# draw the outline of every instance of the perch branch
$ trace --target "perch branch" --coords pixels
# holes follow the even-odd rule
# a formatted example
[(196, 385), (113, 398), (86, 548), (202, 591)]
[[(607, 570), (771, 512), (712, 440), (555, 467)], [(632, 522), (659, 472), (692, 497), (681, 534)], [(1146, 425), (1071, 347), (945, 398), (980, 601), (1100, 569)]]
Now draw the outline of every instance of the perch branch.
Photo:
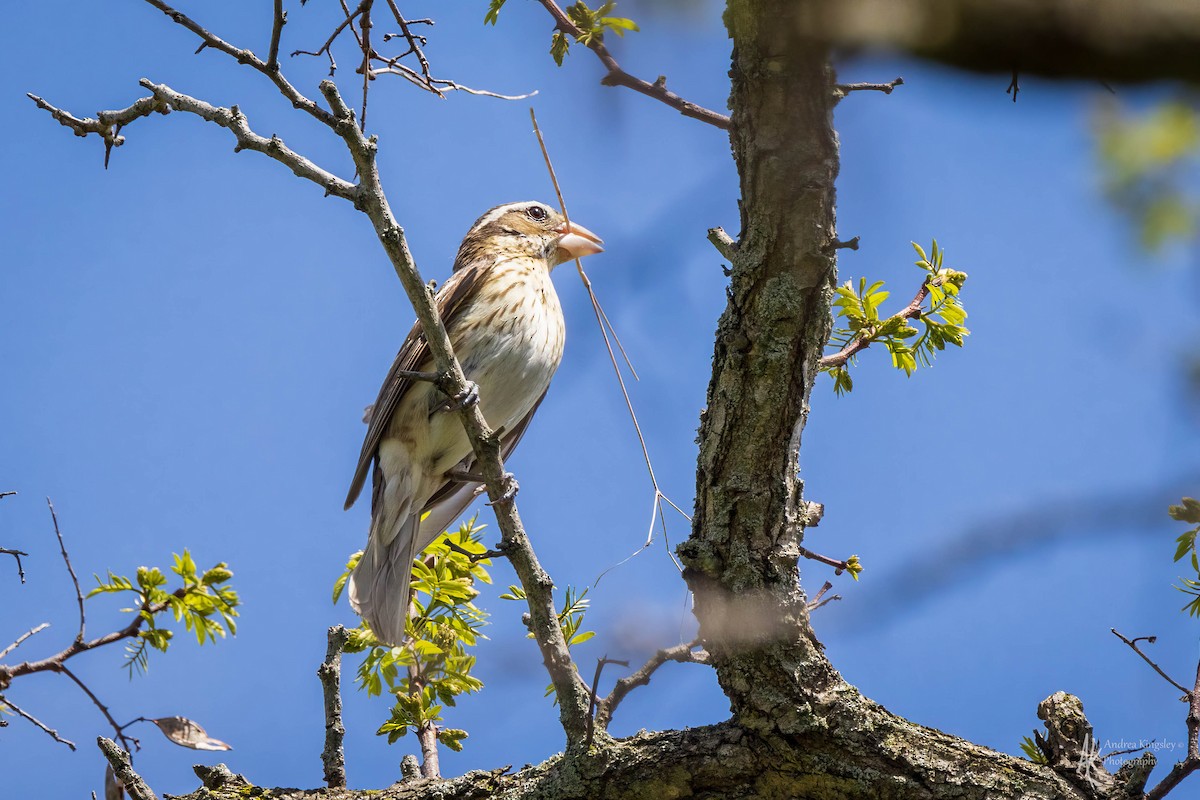
[[(541, 567), (527, 538), (513, 497), (508, 496), (509, 481), (500, 454), (500, 439), (487, 423), (477, 404), (466, 404), (458, 410), (476, 456), (476, 467), (484, 476), (508, 557), (526, 592), (530, 616), (530, 625), (559, 698), (560, 718), (570, 744), (582, 742), (586, 733), (588, 700), (577, 679), (578, 672), (570, 656), (558, 621), (552, 595), (553, 582)], [(437, 371), (443, 375), (444, 390), (452, 396), (466, 396), (470, 387), (454, 354), (446, 330), (435, 309), (433, 295), (416, 268), (403, 231), (393, 215), (381, 184), (376, 161), (376, 139), (366, 137), (355, 123), (353, 114), (331, 80), (324, 80), (319, 87), (334, 112), (336, 123), (332, 126), (346, 143), (361, 179), (358, 207), (368, 216), (416, 312)]]
[[(666, 89), (666, 78), (662, 75), (652, 84), (625, 72), (603, 43), (595, 38), (591, 38), (586, 46), (595, 53), (607, 71), (600, 83), (607, 86), (624, 86), (661, 102), (675, 109), (685, 116), (696, 119), (727, 131), (730, 126), (730, 118), (689, 101)], [(578, 41), (583, 33), (554, 0), (538, 0), (554, 19), (556, 29)]]

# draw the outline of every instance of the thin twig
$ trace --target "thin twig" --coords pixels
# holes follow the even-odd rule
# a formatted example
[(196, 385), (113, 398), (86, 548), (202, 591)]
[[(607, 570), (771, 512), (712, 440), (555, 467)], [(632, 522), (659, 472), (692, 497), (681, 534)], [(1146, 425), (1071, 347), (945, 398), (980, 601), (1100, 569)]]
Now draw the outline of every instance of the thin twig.
[(836, 98), (840, 99), (852, 92), (859, 91), (879, 91), (889, 95), (896, 87), (904, 84), (903, 77), (898, 77), (886, 83), (862, 83), (840, 84), (836, 85), (834, 91)]
[(72, 751), (76, 751), (76, 745), (71, 741), (63, 738), (58, 734), (56, 730), (50, 728), (38, 719), (10, 701), (6, 696), (0, 694), (0, 707), (10, 709), (23, 718), (35, 725), (56, 741), (69, 747)]
[(846, 560), (840, 560), (817, 553), (802, 547), (800, 547), (798, 552), (803, 557), (823, 563), (834, 568), (836, 574), (840, 575), (844, 571), (850, 568), (850, 563)]
[(27, 639), (36, 634), (50, 627), (50, 623), (44, 622), (20, 635), (16, 640), (6, 647), (0, 653), (0, 658), (3, 658), (14, 650)]
[[(607, 86), (624, 86), (661, 102), (675, 109), (684, 115), (725, 130), (730, 128), (730, 118), (691, 102), (666, 89), (666, 76), (661, 76), (651, 84), (624, 71), (602, 42), (596, 37), (592, 37), (586, 46), (594, 52), (607, 70), (600, 83)], [(554, 0), (538, 0), (554, 19), (556, 29), (578, 41), (583, 34)]]
[(321, 756), (324, 767), (324, 776), (327, 786), (332, 789), (345, 788), (346, 784), (345, 762), (343, 744), (345, 729), (342, 719), (342, 702), (340, 692), (340, 669), (341, 655), (348, 640), (348, 633), (342, 625), (329, 627), (327, 634), (327, 650), (325, 659), (317, 671), (323, 690), (325, 717), (325, 745)]
[[(1136, 653), (1162, 677), (1173, 686), (1185, 695), (1190, 694), (1189, 690), (1173, 679), (1168, 675), (1151, 659), (1138, 647), (1137, 643), (1140, 639), (1129, 640), (1114, 628), (1110, 628), (1110, 631), (1132, 649)], [(1146, 639), (1152, 642), (1154, 638), (1148, 637), (1141, 637)]]
[(239, 48), (213, 34), (189, 17), (161, 0), (144, 0), (150, 5), (161, 11), (173, 22), (192, 32), (202, 40), (202, 48), (211, 48), (230, 56), (240, 63), (250, 67), (267, 77), (292, 104), (294, 108), (304, 111), (316, 119), (331, 127), (334, 123), (334, 118), (330, 113), (302, 94), (286, 80), (281, 70), (268, 68), (267, 64), (248, 49)]
[(843, 599), (840, 595), (835, 594), (822, 599), (828, 590), (832, 588), (833, 584), (829, 580), (825, 582), (813, 598), (807, 605), (807, 610), (811, 612), (816, 610), (831, 602)]
[(112, 716), (108, 708), (77, 675), (64, 665), (59, 667), (57, 671), (65, 675), (71, 680), (89, 697), (109, 723), (113, 729), (117, 738), (125, 749), (132, 752), (140, 749), (140, 741), (133, 737), (126, 736), (123, 732), (132, 722), (124, 726), (119, 725)]
[(588, 728), (585, 749), (590, 750), (593, 741), (596, 719), (596, 707), (599, 700), (597, 693), (598, 685), (603, 668), (608, 664), (615, 664), (628, 668), (630, 661), (611, 659), (606, 655), (598, 659), (589, 693), (591, 699), (588, 711)]
[(595, 722), (602, 730), (606, 730), (618, 705), (633, 689), (648, 684), (655, 671), (664, 664), (670, 662), (708, 664), (708, 655), (706, 651), (696, 649), (702, 646), (700, 639), (692, 642), (658, 650), (642, 667), (630, 675), (618, 680), (609, 695), (597, 703), (595, 711)]
[(266, 68), (271, 71), (279, 71), (278, 56), (282, 31), (285, 24), (287, 15), (283, 8), (283, 0), (273, 0), (273, 23)]
[(49, 497), (47, 497), (47, 504), (51, 514), (54, 529), (60, 548), (60, 552), (73, 584), (77, 600), (79, 619), (79, 627), (76, 639), (76, 643), (83, 643), (85, 636), (85, 621), (84, 598), (77, 577), (70, 560), (59, 526), (55, 509)]
[(0, 548), (0, 555), (5, 554), (13, 556), (16, 562), (20, 584), (25, 584), (25, 575), (21, 558), (28, 557), (28, 553), (19, 550), (6, 548)]
[(362, 100), (359, 118), (360, 130), (365, 132), (367, 117), (369, 87), (372, 76), (370, 67), (371, 63), (372, 49), (370, 41), (370, 32), (372, 27), (371, 12), (374, 0), (363, 0), (361, 7), (362, 11), (360, 22), (361, 35), (360, 44), (363, 57), (360, 69), (363, 77), (362, 90)]

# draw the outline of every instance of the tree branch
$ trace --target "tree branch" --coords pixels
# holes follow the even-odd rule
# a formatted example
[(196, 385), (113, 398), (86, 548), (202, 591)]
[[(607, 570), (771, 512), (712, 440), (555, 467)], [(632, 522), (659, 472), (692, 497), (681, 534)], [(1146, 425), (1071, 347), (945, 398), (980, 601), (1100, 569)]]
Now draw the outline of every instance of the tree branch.
[(44, 732), (56, 741), (67, 746), (73, 751), (77, 749), (75, 744), (71, 741), (60, 737), (56, 730), (50, 728), (38, 719), (10, 701), (5, 695), (0, 694), (0, 708), (5, 708), (10, 709), (20, 716), (33, 724)]
[(79, 620), (79, 627), (75, 643), (82, 643), (85, 637), (85, 625), (86, 621), (83, 595), (75, 572), (72, 565), (58, 524), (56, 512), (50, 498), (47, 498), (47, 504), (51, 514), (54, 529), (60, 548), (61, 555), (67, 570), (71, 578), (77, 600)]
[[(1186, 718), (1186, 725), (1188, 733), (1188, 751), (1185, 759), (1173, 765), (1171, 770), (1146, 796), (1148, 800), (1160, 800), (1190, 775), (1200, 769), (1200, 663), (1198, 661), (1195, 682), (1192, 690), (1184, 690), (1188, 703), (1188, 714)], [(1134, 647), (1134, 649), (1164, 677), (1174, 685), (1179, 686), (1168, 677), (1152, 662)]]
[[(819, 368), (824, 369), (843, 366), (858, 353), (869, 347), (873, 340), (873, 336), (888, 320), (883, 320), (876, 326), (862, 330), (849, 342), (844, 345), (838, 352), (823, 356), (819, 362)], [(908, 319), (919, 317), (922, 311), (924, 301), (929, 293), (928, 278), (922, 282), (921, 287), (908, 306), (887, 319)], [(940, 282), (940, 277), (933, 280)]]
[(321, 756), (324, 767), (324, 776), (327, 786), (332, 789), (346, 788), (346, 777), (343, 744), (345, 729), (342, 719), (342, 702), (340, 692), (340, 671), (341, 655), (348, 640), (348, 633), (342, 625), (329, 627), (327, 634), (327, 650), (325, 658), (317, 671), (323, 690), (325, 721), (325, 745)]
[[(661, 102), (675, 109), (685, 116), (696, 119), (724, 130), (729, 130), (730, 118), (686, 100), (673, 92), (666, 90), (666, 76), (660, 76), (651, 84), (624, 71), (602, 42), (592, 37), (586, 46), (594, 52), (608, 71), (600, 82), (607, 86), (624, 86)], [(554, 0), (538, 0), (554, 19), (556, 29), (578, 40), (583, 33)]]
[(147, 3), (161, 11), (173, 22), (189, 30), (202, 40), (201, 49), (210, 48), (220, 51), (266, 76), (292, 104), (294, 108), (304, 111), (319, 121), (327, 125), (333, 125), (333, 117), (313, 101), (301, 94), (283, 75), (278, 66), (270, 67), (250, 50), (238, 48), (211, 33), (189, 17), (160, 0), (146, 0)]
[(9, 645), (0, 651), (0, 658), (4, 657), (13, 651), (28, 638), (50, 627), (50, 624), (44, 622), (22, 634)]
[(856, 91), (879, 91), (890, 95), (896, 87), (904, 84), (904, 80), (900, 75), (896, 78), (886, 83), (863, 83), (837, 84), (835, 87), (835, 97), (840, 100), (849, 94)]
[(140, 741), (133, 737), (125, 736), (124, 729), (129, 726), (120, 726), (112, 716), (107, 706), (92, 692), (88, 686), (69, 669), (64, 664), (56, 670), (65, 675), (71, 680), (89, 697), (112, 727), (118, 740), (125, 749), (131, 752), (140, 748)]
[[(1136, 653), (1162, 677), (1169, 683), (1185, 695), (1189, 695), (1192, 692), (1177, 682), (1168, 675), (1151, 659), (1137, 646), (1137, 639), (1131, 640), (1122, 635), (1114, 628), (1110, 628), (1111, 632), (1127, 645)], [(1155, 637), (1142, 637), (1153, 643)]]
[(285, 24), (287, 15), (283, 8), (283, 0), (273, 0), (273, 22), (266, 69), (270, 71), (277, 71), (279, 67), (278, 57), (282, 31)]
[(609, 694), (596, 704), (595, 723), (602, 730), (606, 730), (619, 704), (635, 688), (647, 685), (656, 670), (667, 662), (708, 664), (708, 655), (705, 651), (696, 649), (701, 647), (701, 640), (696, 640), (692, 642), (658, 650), (645, 664), (633, 673), (618, 680)]

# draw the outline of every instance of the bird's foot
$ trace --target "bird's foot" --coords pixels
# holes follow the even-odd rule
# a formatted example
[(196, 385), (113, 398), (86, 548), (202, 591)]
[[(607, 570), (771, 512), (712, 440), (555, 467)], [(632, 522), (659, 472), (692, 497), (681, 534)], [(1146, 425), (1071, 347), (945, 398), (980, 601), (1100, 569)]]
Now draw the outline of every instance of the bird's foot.
[(495, 500), (488, 502), (487, 505), (492, 506), (502, 503), (511, 502), (516, 496), (519, 490), (519, 484), (514, 475), (509, 472), (505, 472), (502, 477), (504, 490), (501, 496)]
[(462, 392), (451, 396), (439, 409), (450, 413), (477, 404), (479, 401), (479, 389), (478, 384), (472, 381), (468, 381), (466, 389)]

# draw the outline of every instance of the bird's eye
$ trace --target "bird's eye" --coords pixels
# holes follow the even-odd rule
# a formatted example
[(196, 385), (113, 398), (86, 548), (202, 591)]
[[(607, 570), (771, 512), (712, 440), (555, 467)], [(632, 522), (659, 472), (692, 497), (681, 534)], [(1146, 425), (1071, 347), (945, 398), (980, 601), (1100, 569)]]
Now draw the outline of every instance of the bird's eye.
[(547, 212), (545, 208), (541, 206), (535, 205), (529, 207), (526, 212), (530, 218), (536, 221), (544, 221), (547, 217)]

